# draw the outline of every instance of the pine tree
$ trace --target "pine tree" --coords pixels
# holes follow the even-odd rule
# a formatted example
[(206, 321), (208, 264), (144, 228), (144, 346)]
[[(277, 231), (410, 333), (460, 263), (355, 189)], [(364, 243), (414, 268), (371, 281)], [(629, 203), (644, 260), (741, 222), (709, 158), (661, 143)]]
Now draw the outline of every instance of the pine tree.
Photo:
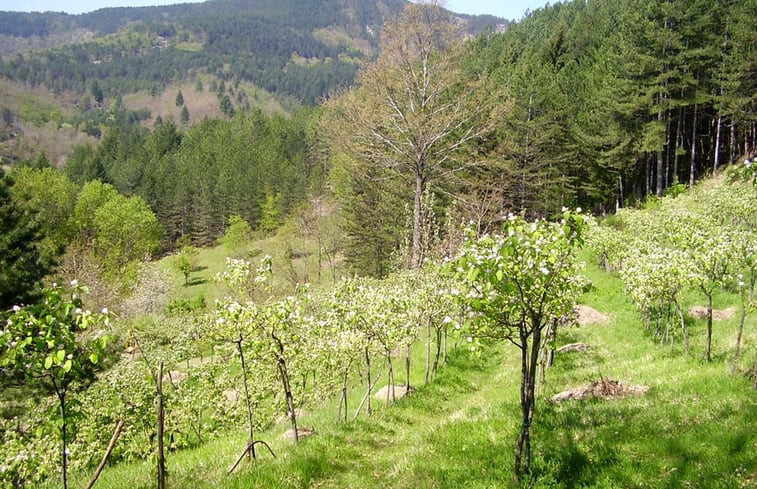
[(43, 278), (52, 268), (52, 259), (41, 252), (39, 246), (42, 233), (32, 214), (25, 212), (12, 200), (10, 190), (14, 182), (0, 168), (0, 313), (9, 309), (15, 304), (28, 303), (35, 298)]

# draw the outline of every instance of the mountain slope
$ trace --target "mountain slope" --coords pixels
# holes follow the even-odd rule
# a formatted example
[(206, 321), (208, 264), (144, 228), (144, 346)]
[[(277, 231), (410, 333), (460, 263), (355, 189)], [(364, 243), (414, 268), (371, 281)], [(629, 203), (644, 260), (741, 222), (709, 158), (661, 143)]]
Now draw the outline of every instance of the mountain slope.
[[(108, 8), (85, 14), (0, 12), (0, 76), (35, 86), (42, 85), (52, 90), (85, 93), (94, 80), (98, 80), (107, 96), (145, 90), (159, 90), (196, 73), (211, 74), (225, 81), (236, 80), (249, 81), (279, 96), (293, 97), (306, 104), (313, 104), (326, 93), (353, 83), (358, 61), (376, 50), (382, 24), (400, 12), (406, 0), (383, 0), (379, 2), (364, 0), (280, 0), (210, 0), (204, 3), (140, 8)], [(485, 25), (498, 23), (496, 18), (463, 16), (470, 28), (478, 31)]]

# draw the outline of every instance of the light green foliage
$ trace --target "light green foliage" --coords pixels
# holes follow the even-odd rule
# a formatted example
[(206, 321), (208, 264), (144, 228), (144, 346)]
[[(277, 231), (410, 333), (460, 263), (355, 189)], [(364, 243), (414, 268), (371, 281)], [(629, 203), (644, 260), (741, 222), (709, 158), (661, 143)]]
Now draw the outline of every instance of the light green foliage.
[[(571, 315), (581, 288), (581, 281), (577, 274), (576, 251), (581, 243), (586, 221), (582, 215), (565, 210), (561, 222), (538, 221), (528, 222), (511, 214), (504, 223), (501, 234), (476, 237), (473, 231), (462, 248), (460, 258), (449, 265), (465, 286), (458, 296), (473, 312), (472, 320), (468, 322), (469, 341), (491, 338), (513, 342), (521, 351), (521, 395), (522, 427), (516, 451), (514, 470), (516, 478), (520, 476), (523, 457), (525, 471), (529, 473), (531, 462), (530, 427), (534, 418), (536, 371), (546, 345), (554, 336), (558, 323)], [(551, 334), (543, 334), (548, 326), (552, 328)]]
[(81, 238), (86, 241), (89, 245), (94, 245), (93, 241), (96, 233), (95, 214), (102, 206), (118, 197), (118, 191), (111, 185), (103, 183), (98, 180), (94, 180), (84, 185), (79, 193), (73, 215), (74, 225)]
[(243, 298), (250, 299), (254, 297), (256, 293), (265, 287), (271, 276), (272, 268), (270, 256), (266, 256), (261, 259), (259, 267), (255, 268), (249, 260), (226, 258), (226, 266), (223, 272), (219, 272), (215, 277), (216, 281), (221, 281), (225, 283), (234, 298)]
[(58, 255), (63, 249), (71, 237), (71, 224), (69, 220), (74, 208), (77, 197), (78, 189), (76, 185), (68, 179), (66, 175), (52, 168), (35, 169), (24, 167), (13, 173), (15, 183), (12, 189), (12, 197), (23, 205), (28, 213), (34, 215), (41, 227), (45, 236), (42, 242), (43, 252), (53, 256)]
[[(15, 306), (0, 331), (0, 366), (22, 376), (29, 386), (52, 390), (57, 397), (59, 413), (58, 418), (60, 434), (64, 488), (66, 484), (69, 433), (74, 432), (75, 418), (69, 411), (70, 403), (66, 396), (76, 383), (91, 379), (103, 352), (107, 338), (100, 329), (85, 339), (81, 332), (107, 325), (107, 309), (100, 314), (82, 310), (83, 304), (80, 298), (82, 291), (76, 282), (72, 282), (73, 289), (70, 295), (57, 285), (42, 291), (42, 298), (39, 303), (23, 307)], [(4, 484), (13, 482), (17, 474), (0, 470), (0, 480)]]
[(281, 203), (281, 196), (278, 194), (270, 194), (269, 192), (266, 196), (262, 206), (260, 223), (259, 226), (264, 233), (270, 233), (275, 231), (281, 224), (281, 213), (280, 209)]
[(460, 292), (460, 297), (476, 314), (469, 326), (474, 337), (493, 337), (517, 341), (528, 340), (531, 335), (553, 321), (563, 318), (571, 312), (581, 285), (576, 269), (575, 252), (581, 242), (585, 221), (583, 216), (566, 211), (561, 222), (536, 221), (529, 222), (513, 215), (509, 215), (500, 234), (477, 237), (471, 235), (463, 247), (460, 259), (451, 266), (464, 282), (467, 290)]
[(753, 297), (756, 254), (757, 201), (747, 183), (720, 178), (679, 195), (660, 198), (654, 207), (643, 210), (624, 210), (618, 214), (625, 225), (624, 230), (610, 232), (600, 227), (592, 227), (588, 241), (593, 251), (619, 271), (628, 292), (641, 311), (648, 325), (661, 340), (672, 339), (671, 325), (679, 322), (686, 341), (686, 323), (680, 303), (680, 295), (687, 290), (694, 289), (707, 301), (707, 342), (705, 356), (709, 361), (711, 349), (713, 296), (723, 287), (735, 287)]
[(189, 276), (194, 268), (194, 259), (197, 255), (198, 251), (195, 247), (189, 246), (184, 246), (175, 258), (175, 267), (181, 272), (184, 277), (184, 282), (185, 286), (189, 284)]
[(95, 241), (95, 253), (102, 261), (108, 273), (115, 277), (121, 277), (125, 275), (129, 266), (143, 260), (149, 259), (152, 253), (157, 250), (161, 234), (161, 229), (155, 215), (141, 197), (136, 196), (127, 198), (119, 195), (105, 203), (94, 212), (94, 223), (96, 232)]
[[(238, 215), (231, 215), (228, 220), (228, 226), (223, 237), (218, 240), (225, 248), (231, 252), (237, 251), (242, 247), (250, 242), (252, 238), (252, 230), (249, 224), (245, 219)], [(264, 206), (263, 217), (263, 223), (266, 219), (266, 211)]]

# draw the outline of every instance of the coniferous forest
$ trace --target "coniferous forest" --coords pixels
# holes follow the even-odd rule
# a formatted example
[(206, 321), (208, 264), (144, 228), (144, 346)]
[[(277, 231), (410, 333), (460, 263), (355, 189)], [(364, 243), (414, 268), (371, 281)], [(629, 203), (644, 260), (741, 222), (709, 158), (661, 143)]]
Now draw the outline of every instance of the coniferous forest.
[[(544, 6), (518, 21), (453, 14), (435, 2), (211, 0), (202, 3), (157, 7), (104, 9), (86, 14), (0, 12), (0, 488), (93, 486), (101, 475), (111, 487), (631, 487), (751, 487), (756, 483), (757, 349), (755, 289), (757, 266), (757, 0), (575, 0)], [(562, 388), (589, 381), (584, 391)]]

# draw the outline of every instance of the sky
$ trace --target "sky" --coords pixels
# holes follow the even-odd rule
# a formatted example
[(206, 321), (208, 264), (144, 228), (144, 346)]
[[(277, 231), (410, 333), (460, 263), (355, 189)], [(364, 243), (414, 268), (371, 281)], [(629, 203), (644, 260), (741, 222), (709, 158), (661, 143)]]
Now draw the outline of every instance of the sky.
[[(93, 11), (105, 7), (128, 6), (145, 6), (164, 5), (199, 0), (71, 0), (67, 1), (55, 0), (0, 0), (0, 10), (7, 11), (64, 11), (68, 13), (75, 14)], [(446, 0), (444, 3), (449, 10), (460, 13), (475, 14), (490, 14), (509, 19), (517, 20), (521, 18), (527, 9), (534, 10), (544, 5), (548, 0)]]

